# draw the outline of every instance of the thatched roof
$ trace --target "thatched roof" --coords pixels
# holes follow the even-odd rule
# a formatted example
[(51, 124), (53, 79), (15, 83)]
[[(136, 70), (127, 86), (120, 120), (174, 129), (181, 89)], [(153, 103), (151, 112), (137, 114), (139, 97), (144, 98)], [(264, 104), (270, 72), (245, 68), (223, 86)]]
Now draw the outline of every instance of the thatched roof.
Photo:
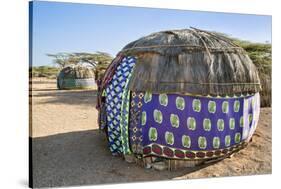
[(60, 71), (58, 78), (59, 77), (66, 79), (79, 79), (94, 78), (94, 70), (93, 68), (81, 65), (69, 65), (65, 67)]
[(193, 28), (189, 29), (165, 31), (152, 34), (130, 43), (122, 49), (121, 54), (137, 56), (137, 63), (131, 78), (129, 86), (130, 90), (137, 91), (150, 91), (156, 93), (183, 93), (219, 95), (229, 95), (256, 92), (260, 90), (260, 81), (257, 70), (247, 54), (243, 49), (226, 38), (217, 34)]

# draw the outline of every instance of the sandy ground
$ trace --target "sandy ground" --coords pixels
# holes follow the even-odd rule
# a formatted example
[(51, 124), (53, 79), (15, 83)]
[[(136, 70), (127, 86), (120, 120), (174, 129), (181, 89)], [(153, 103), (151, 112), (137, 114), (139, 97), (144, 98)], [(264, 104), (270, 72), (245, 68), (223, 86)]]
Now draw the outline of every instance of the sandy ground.
[(77, 90), (56, 90), (56, 85), (55, 80), (38, 79), (34, 79), (33, 83), (32, 100), (32, 145), (33, 175), (34, 187), (42, 187), (63, 186), (100, 184), (119, 183), (176, 179), (184, 179), (210, 177), (233, 176), (259, 174), (269, 174), (272, 172), (271, 123), (271, 108), (262, 108), (258, 127), (253, 137), (252, 141), (247, 148), (240, 151), (231, 158), (226, 159), (212, 165), (181, 169), (176, 171), (158, 171), (139, 167), (133, 163), (127, 163), (120, 157), (112, 157), (108, 149), (105, 134), (98, 131), (97, 121), (97, 112), (95, 108), (96, 100), (96, 90), (89, 90), (85, 91)]

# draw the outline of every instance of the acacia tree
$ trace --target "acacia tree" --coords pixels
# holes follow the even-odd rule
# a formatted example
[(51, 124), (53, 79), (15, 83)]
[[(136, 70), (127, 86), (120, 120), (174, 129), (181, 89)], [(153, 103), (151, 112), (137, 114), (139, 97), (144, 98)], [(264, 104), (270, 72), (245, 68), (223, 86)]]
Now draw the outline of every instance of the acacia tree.
[(96, 79), (100, 79), (103, 75), (104, 72), (112, 60), (113, 58), (111, 55), (105, 52), (101, 52), (97, 51), (99, 52), (91, 53), (84, 52), (66, 53), (48, 54), (46, 55), (53, 58), (53, 63), (57, 65), (62, 68), (68, 65), (72, 64), (76, 65), (79, 64), (86, 63), (92, 66), (95, 72), (95, 77)]
[(69, 53), (59, 53), (55, 54), (48, 54), (46, 55), (53, 58), (53, 63), (57, 65), (62, 68), (66, 66), (67, 65), (72, 64), (76, 64), (80, 61), (75, 57), (73, 56)]
[(99, 66), (97, 65), (99, 64), (103, 64), (110, 63), (112, 60), (113, 59), (111, 55), (107, 53), (103, 52), (89, 53), (81, 52), (83, 53), (72, 53), (73, 56), (78, 58), (80, 61), (81, 62), (88, 63), (95, 67)]
[(113, 58), (110, 54), (103, 52), (98, 52), (100, 51), (93, 53), (84, 53), (86, 52), (78, 53), (72, 53), (73, 56), (78, 58), (82, 63), (88, 63), (94, 67), (95, 77), (96, 80), (100, 80), (103, 75), (106, 69), (111, 62)]
[(81, 52), (77, 53), (63, 53), (51, 54), (47, 54), (47, 56), (54, 58), (53, 62), (61, 67), (65, 67), (66, 65), (71, 64), (87, 63), (91, 65), (95, 68), (99, 65), (105, 64), (109, 64), (112, 60), (113, 59), (111, 55), (107, 53), (103, 52), (88, 53), (84, 52)]

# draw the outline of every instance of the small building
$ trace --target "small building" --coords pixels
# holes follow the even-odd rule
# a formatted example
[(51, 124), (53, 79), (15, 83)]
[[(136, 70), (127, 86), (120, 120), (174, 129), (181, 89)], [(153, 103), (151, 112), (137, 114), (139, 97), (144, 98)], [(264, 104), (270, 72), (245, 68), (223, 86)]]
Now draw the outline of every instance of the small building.
[(223, 36), (207, 31), (192, 28), (181, 30), (163, 31), (143, 37), (126, 45), (118, 54), (106, 71), (100, 86), (98, 102), (100, 128), (107, 133), (109, 149), (113, 155), (128, 155), (144, 159), (148, 157), (160, 157), (166, 160), (182, 160), (203, 162), (209, 160), (227, 157), (246, 146), (255, 131), (258, 122), (260, 109), (260, 81), (257, 70), (245, 50)]
[(82, 65), (68, 65), (62, 69), (59, 73), (57, 77), (57, 85), (58, 89), (91, 89), (96, 87), (95, 79), (94, 75), (94, 71), (92, 67), (90, 67)]

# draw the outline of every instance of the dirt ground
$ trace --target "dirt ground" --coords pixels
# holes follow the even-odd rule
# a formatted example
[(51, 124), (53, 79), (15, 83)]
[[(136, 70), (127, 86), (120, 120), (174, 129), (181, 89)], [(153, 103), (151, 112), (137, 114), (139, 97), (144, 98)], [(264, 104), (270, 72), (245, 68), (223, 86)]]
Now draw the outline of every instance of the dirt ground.
[(233, 176), (261, 174), (270, 174), (272, 171), (272, 145), (271, 108), (262, 108), (259, 124), (251, 142), (246, 149), (241, 150), (231, 158), (226, 159), (214, 164), (201, 166), (194, 168), (186, 168), (175, 171), (157, 171), (140, 167), (133, 163), (127, 163), (120, 157), (113, 157), (108, 150), (105, 135), (99, 132), (97, 124), (97, 112), (95, 108), (96, 102), (96, 90), (57, 90), (55, 80), (38, 79), (34, 79), (32, 86), (32, 129), (30, 134), (32, 138), (32, 153), (33, 177), (34, 187), (45, 187), (100, 184), (124, 183), (129, 182), (154, 181), (158, 180), (199, 178), (210, 177)]

